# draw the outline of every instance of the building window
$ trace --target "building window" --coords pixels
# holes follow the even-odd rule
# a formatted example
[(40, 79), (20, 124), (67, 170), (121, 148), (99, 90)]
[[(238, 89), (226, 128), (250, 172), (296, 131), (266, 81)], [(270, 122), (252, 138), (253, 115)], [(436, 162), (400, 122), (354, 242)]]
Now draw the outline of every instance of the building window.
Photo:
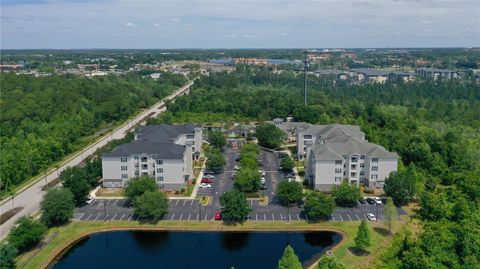
[(357, 165), (356, 164), (352, 164), (351, 167), (351, 169), (355, 169), (353, 170), (357, 169)]
[(372, 168), (372, 171), (378, 171), (378, 166), (372, 166), (371, 170)]
[(372, 162), (374, 163), (378, 163), (378, 158), (372, 158)]
[(304, 135), (304, 139), (312, 139), (312, 135)]
[(347, 155), (343, 155), (343, 159), (346, 160), (347, 159)]
[(139, 176), (139, 171), (135, 171), (135, 176)]
[(358, 162), (358, 158), (356, 157), (352, 157), (351, 160), (352, 163), (357, 163)]
[(342, 165), (342, 160), (336, 160), (335, 163), (335, 165)]
[(148, 174), (148, 172), (142, 172), (141, 175), (143, 176), (147, 176)]
[(346, 176), (346, 171), (345, 172), (344, 170), (343, 175)]
[(356, 172), (351, 172), (351, 177), (356, 177), (357, 176)]
[(185, 137), (188, 139), (194, 139), (194, 135), (190, 134)]
[(162, 165), (163, 164), (163, 160), (157, 159), (156, 162), (158, 165)]
[(340, 168), (335, 168), (335, 173), (338, 173), (336, 174), (341, 173), (342, 173), (342, 169)]
[(138, 160), (139, 158), (136, 154), (134, 157), (135, 160)]
[(156, 178), (158, 179), (156, 180), (160, 181), (164, 181), (164, 177), (162, 176), (160, 176)]
[(127, 166), (121, 166), (121, 170), (123, 171), (127, 171)]
[(141, 161), (143, 162), (147, 162), (148, 161), (148, 157), (141, 157)]
[(364, 176), (365, 172), (364, 171), (360, 171), (360, 176)]
[(360, 163), (360, 167), (363, 168), (365, 167), (365, 164), (364, 163)]
[(375, 179), (374, 180), (378, 179), (378, 175), (374, 174), (372, 174), (371, 177), (371, 179)]
[(163, 173), (163, 168), (157, 168), (157, 173)]
[(336, 183), (341, 182), (342, 178), (340, 177), (335, 177), (335, 181)]
[(140, 164), (136, 163), (133, 165), (137, 168), (140, 166), (138, 165)]
[(142, 167), (140, 168), (144, 169), (148, 169), (148, 164), (142, 164)]
[(366, 157), (366, 155), (361, 155), (360, 158), (362, 160), (364, 160)]
[(126, 157), (122, 157), (121, 160), (121, 162), (127, 162), (127, 158)]
[(123, 174), (121, 175), (122, 179), (127, 179), (128, 178), (128, 174)]
[(195, 146), (192, 146), (192, 152), (195, 152)]

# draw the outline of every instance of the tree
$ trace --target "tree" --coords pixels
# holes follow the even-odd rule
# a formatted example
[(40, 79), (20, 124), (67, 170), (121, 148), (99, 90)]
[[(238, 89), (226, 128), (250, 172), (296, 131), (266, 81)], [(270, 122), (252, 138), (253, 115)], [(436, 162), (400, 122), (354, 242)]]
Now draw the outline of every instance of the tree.
[(337, 205), (342, 206), (352, 207), (358, 204), (357, 203), (357, 202), (361, 197), (360, 189), (355, 185), (353, 184), (349, 184), (349, 183), (345, 181), (340, 184), (340, 185), (333, 188), (332, 195), (334, 198)]
[(72, 193), (69, 189), (65, 188), (55, 188), (49, 190), (44, 197), (40, 205), (42, 213), (41, 218), (44, 223), (49, 226), (59, 225), (68, 222), (71, 217), (73, 216), (73, 212), (75, 207), (75, 202), (74, 197)]
[(388, 196), (392, 197), (394, 202), (399, 205), (404, 205), (412, 200), (416, 195), (418, 191), (419, 187), (419, 181), (421, 181), (420, 177), (417, 172), (415, 166), (412, 162), (405, 170), (396, 172), (392, 172), (389, 177), (385, 179), (385, 184), (384, 188), (385, 192)]
[(223, 149), (226, 145), (226, 138), (222, 132), (218, 131), (212, 131), (208, 133), (208, 138), (211, 146), (221, 151), (223, 151)]
[(80, 205), (84, 203), (87, 197), (90, 190), (90, 185), (87, 179), (87, 172), (85, 168), (81, 167), (69, 167), (63, 171), (60, 176), (60, 180), (62, 181), (63, 187), (67, 188), (71, 191), (74, 196), (75, 201), (76, 205)]
[(277, 187), (276, 191), (276, 195), (280, 202), (285, 205), (289, 206), (299, 201), (303, 198), (303, 190), (302, 185), (298, 182), (294, 181), (288, 182), (290, 181), (282, 181)]
[(319, 261), (317, 267), (317, 269), (346, 269), (345, 265), (340, 262), (333, 256), (323, 256)]
[(136, 198), (134, 205), (134, 212), (143, 220), (152, 222), (156, 222), (163, 216), (168, 213), (168, 200), (164, 194), (156, 190), (152, 191), (147, 190), (140, 196)]
[(397, 219), (398, 221), (398, 212), (396, 206), (395, 206), (392, 198), (388, 196), (387, 201), (384, 210), (384, 216), (385, 218), (384, 223), (387, 227), (390, 233), (391, 233), (391, 229), (393, 224)]
[(290, 245), (287, 245), (287, 246), (284, 251), (283, 255), (280, 260), (279, 260), (277, 269), (302, 269), (303, 267), (298, 257), (295, 253), (293, 249)]
[(272, 124), (262, 123), (256, 129), (256, 136), (260, 145), (267, 148), (275, 148), (279, 147), (282, 143), (285, 135), (282, 131)]
[(371, 243), (371, 237), (369, 228), (367, 222), (363, 219), (360, 224), (355, 238), (354, 239), (356, 248), (364, 252), (367, 252), (367, 248), (370, 247)]
[(327, 219), (334, 211), (336, 206), (334, 201), (332, 197), (326, 194), (316, 191), (311, 193), (306, 197), (304, 207), (304, 211), (309, 220), (313, 220), (314, 221), (322, 219)]
[(226, 162), (223, 156), (218, 149), (212, 149), (212, 150), (207, 156), (206, 166), (210, 171), (211, 169), (214, 173), (218, 173), (222, 171)]
[(237, 190), (232, 190), (224, 193), (220, 198), (220, 203), (222, 207), (222, 217), (225, 222), (229, 223), (244, 222), (248, 216), (251, 210), (247, 203), (246, 196), (244, 193)]
[(289, 172), (293, 169), (295, 165), (291, 157), (289, 156), (285, 156), (287, 157), (282, 158), (280, 166), (281, 166), (283, 172)]
[(242, 167), (238, 172), (235, 178), (234, 187), (238, 190), (242, 192), (253, 192), (257, 190), (260, 186), (260, 176), (257, 169), (244, 168)]
[(125, 190), (125, 194), (129, 199), (130, 201), (135, 202), (136, 198), (140, 196), (147, 191), (156, 191), (158, 188), (156, 183), (154, 179), (148, 176), (142, 176), (140, 177), (131, 179), (126, 189)]
[(0, 268), (3, 269), (15, 269), (15, 259), (18, 253), (18, 251), (12, 244), (6, 243), (0, 243)]
[(14, 226), (11, 230), (8, 236), (8, 242), (21, 252), (23, 252), (35, 246), (43, 237), (47, 231), (47, 227), (41, 222), (37, 221), (30, 217), (23, 216), (16, 221)]

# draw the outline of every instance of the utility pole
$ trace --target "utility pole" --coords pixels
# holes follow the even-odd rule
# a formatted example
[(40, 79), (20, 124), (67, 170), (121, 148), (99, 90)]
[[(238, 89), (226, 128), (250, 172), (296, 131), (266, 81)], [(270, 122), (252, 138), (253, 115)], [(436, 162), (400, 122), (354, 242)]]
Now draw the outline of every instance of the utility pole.
[(304, 78), (304, 105), (307, 106), (307, 70), (309, 66), (308, 58), (307, 56), (307, 52), (305, 49), (304, 54), (303, 64)]

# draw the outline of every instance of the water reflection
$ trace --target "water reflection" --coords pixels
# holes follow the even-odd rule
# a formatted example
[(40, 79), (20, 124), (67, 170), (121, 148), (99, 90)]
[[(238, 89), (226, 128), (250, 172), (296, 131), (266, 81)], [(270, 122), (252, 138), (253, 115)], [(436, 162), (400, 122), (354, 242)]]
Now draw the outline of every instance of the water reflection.
[(304, 242), (310, 245), (311, 246), (318, 246), (323, 247), (332, 245), (334, 243), (334, 239), (333, 236), (327, 236), (326, 237), (324, 233), (312, 232), (306, 232), (302, 235), (304, 235)]
[(162, 249), (168, 246), (170, 236), (168, 232), (152, 232), (144, 231), (140, 232), (136, 231), (137, 232), (132, 232), (131, 235), (132, 236), (134, 240), (141, 249), (147, 251), (157, 251)]
[(249, 241), (250, 233), (234, 232), (225, 232), (227, 233), (222, 233), (220, 237), (221, 241), (222, 247), (229, 252), (236, 251), (238, 251), (242, 249), (247, 246)]

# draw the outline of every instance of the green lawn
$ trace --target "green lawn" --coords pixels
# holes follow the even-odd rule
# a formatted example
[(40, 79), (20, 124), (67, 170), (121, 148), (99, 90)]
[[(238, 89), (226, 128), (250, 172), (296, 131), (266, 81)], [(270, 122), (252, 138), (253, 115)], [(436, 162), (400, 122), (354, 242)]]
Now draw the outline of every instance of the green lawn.
[[(193, 222), (171, 221), (162, 221), (155, 225), (149, 224), (143, 224), (133, 221), (74, 221), (67, 225), (58, 228), (54, 228), (49, 231), (49, 235), (58, 230), (58, 234), (53, 240), (37, 253), (28, 258), (29, 252), (18, 258), (19, 262), (32, 258), (23, 268), (45, 268), (63, 250), (80, 238), (92, 233), (113, 230), (192, 230), (215, 231), (252, 231), (257, 230), (264, 231), (275, 230), (279, 231), (284, 230), (330, 230), (339, 232), (344, 235), (344, 240), (333, 248), (334, 255), (349, 268), (369, 268), (370, 261), (381, 253), (390, 242), (391, 236), (386, 235), (382, 232), (380, 224), (370, 224), (377, 229), (372, 229), (372, 236), (374, 244), (370, 249), (372, 255), (366, 256), (355, 256), (349, 249), (354, 245), (353, 240), (355, 236), (359, 222), (323, 222), (319, 223), (295, 222), (288, 223), (284, 222), (256, 222), (250, 221), (240, 225), (231, 226), (224, 225), (220, 222), (204, 221)], [(399, 229), (401, 223), (395, 224), (395, 230)]]

